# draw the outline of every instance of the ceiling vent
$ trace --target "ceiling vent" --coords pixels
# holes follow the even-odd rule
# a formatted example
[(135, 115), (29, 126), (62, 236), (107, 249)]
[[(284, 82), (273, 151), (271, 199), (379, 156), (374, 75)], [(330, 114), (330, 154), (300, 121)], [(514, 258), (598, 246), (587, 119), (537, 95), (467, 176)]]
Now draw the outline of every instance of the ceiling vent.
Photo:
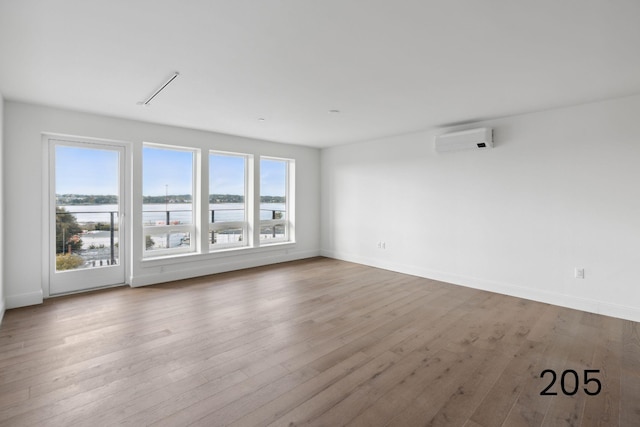
[(435, 150), (438, 152), (443, 152), (470, 149), (482, 149), (493, 148), (493, 133), (491, 128), (477, 128), (463, 131), (448, 133), (436, 136), (435, 141)]

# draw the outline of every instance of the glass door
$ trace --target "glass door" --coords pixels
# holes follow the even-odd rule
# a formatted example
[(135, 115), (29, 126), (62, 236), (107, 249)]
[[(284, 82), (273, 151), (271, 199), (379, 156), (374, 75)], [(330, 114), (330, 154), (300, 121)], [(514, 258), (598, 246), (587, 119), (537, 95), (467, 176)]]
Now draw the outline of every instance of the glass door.
[(50, 175), (49, 241), (50, 265), (49, 291), (51, 295), (74, 292), (125, 283), (124, 255), (124, 223), (123, 219), (124, 185), (123, 173), (124, 146), (101, 143), (70, 141), (49, 139)]

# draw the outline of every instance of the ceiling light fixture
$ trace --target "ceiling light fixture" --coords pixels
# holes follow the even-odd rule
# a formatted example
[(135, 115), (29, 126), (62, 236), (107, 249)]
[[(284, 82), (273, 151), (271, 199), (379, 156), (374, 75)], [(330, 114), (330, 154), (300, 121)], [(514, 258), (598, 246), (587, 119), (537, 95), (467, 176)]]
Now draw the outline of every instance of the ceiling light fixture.
[(163, 84), (149, 97), (144, 101), (138, 102), (138, 105), (149, 105), (149, 104), (154, 97), (155, 97), (180, 75), (177, 71)]
[(340, 113), (340, 110), (334, 109), (332, 109), (327, 111), (329, 112), (327, 113), (334, 114)]
[(262, 122), (266, 120), (267, 119), (260, 117), (262, 118), (257, 118), (259, 119), (257, 120)]

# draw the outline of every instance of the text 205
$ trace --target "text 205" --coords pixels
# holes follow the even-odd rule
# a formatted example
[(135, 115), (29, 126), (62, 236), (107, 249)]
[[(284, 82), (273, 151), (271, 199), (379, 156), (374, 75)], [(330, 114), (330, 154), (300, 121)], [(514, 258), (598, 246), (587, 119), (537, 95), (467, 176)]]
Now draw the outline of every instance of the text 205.
[[(569, 369), (564, 371), (563, 371), (560, 377), (560, 388), (563, 394), (570, 396), (575, 395), (578, 391), (580, 387), (579, 375), (575, 370)], [(583, 371), (583, 391), (588, 395), (593, 396), (599, 394), (602, 388), (602, 385), (599, 379), (594, 376), (600, 372), (600, 370), (589, 369)], [(557, 380), (558, 376), (554, 370), (550, 369), (546, 369), (542, 371), (540, 378), (543, 378), (548, 372), (551, 376), (551, 380), (548, 386), (540, 392), (540, 395), (557, 395), (558, 393), (551, 390), (554, 386)]]

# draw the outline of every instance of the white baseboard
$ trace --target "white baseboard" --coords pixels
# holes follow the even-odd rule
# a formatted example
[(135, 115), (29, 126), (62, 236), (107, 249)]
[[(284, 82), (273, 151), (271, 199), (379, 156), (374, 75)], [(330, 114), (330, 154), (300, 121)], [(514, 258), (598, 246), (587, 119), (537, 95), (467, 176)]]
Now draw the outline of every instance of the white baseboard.
[(320, 254), (326, 257), (362, 264), (383, 269), (430, 279), (453, 284), (502, 294), (569, 308), (633, 321), (640, 322), (640, 308), (626, 306), (574, 296), (525, 287), (469, 277), (451, 273), (431, 270), (416, 266), (387, 263), (375, 259), (321, 249)]
[(32, 305), (41, 304), (43, 301), (43, 293), (41, 289), (35, 292), (16, 295), (10, 295), (6, 296), (6, 309), (18, 308)]
[(0, 300), (0, 324), (1, 324), (5, 311), (5, 300), (6, 299), (2, 298)]

